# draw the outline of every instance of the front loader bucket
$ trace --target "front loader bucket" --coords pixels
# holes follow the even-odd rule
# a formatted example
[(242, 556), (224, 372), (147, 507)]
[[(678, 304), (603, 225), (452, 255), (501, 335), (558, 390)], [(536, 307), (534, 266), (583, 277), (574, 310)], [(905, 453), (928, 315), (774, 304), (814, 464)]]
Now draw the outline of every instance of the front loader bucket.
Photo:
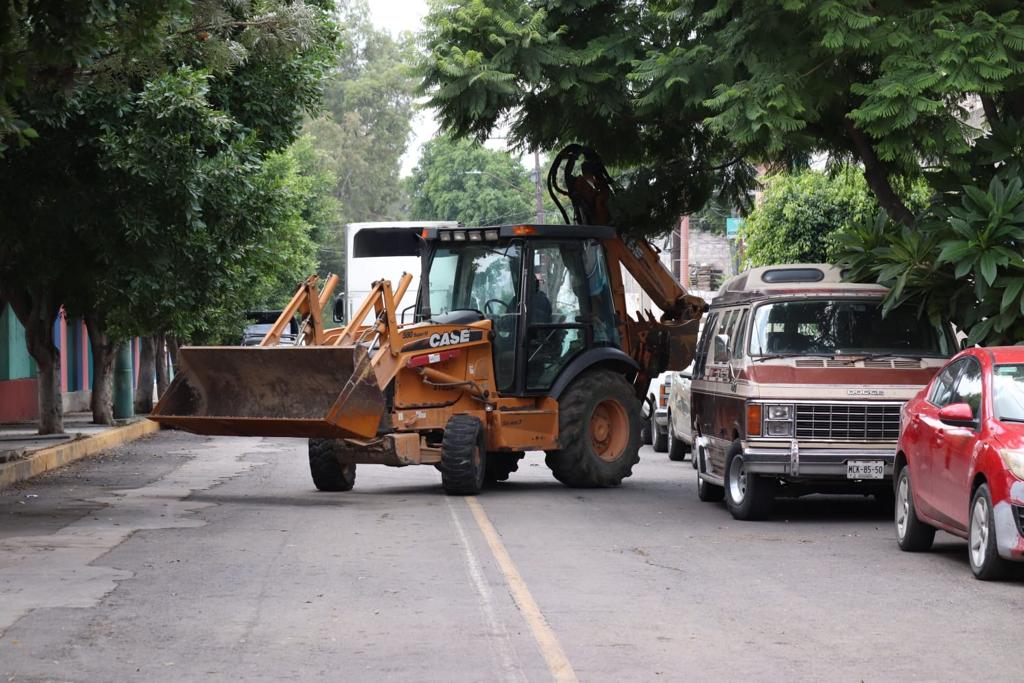
[(154, 410), (152, 419), (164, 425), (200, 434), (216, 435), (345, 438), (370, 438), (376, 436), (385, 402), (364, 347), (300, 346), (296, 347), (186, 347), (179, 351), (180, 371)]

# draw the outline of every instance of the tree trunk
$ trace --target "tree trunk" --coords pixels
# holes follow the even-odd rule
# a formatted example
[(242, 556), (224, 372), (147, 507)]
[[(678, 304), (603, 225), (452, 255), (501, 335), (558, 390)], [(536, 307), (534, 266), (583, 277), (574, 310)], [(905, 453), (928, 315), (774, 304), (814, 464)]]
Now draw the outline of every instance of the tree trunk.
[(152, 412), (153, 404), (152, 398), (153, 394), (155, 368), (154, 355), (155, 349), (154, 338), (150, 336), (144, 336), (139, 339), (140, 346), (139, 363), (135, 393), (135, 414), (147, 414)]
[(157, 398), (162, 397), (168, 386), (169, 382), (169, 375), (167, 361), (167, 354), (166, 337), (161, 333), (154, 336), (155, 367), (157, 390)]
[(55, 344), (53, 328), (59, 314), (59, 307), (48, 292), (36, 297), (25, 289), (7, 293), (8, 301), (25, 329), (26, 345), (37, 366), (37, 388), (39, 411), (39, 434), (64, 434), (60, 353)]
[(875, 195), (881, 207), (888, 213), (890, 217), (908, 227), (914, 228), (916, 221), (913, 214), (895, 191), (890, 183), (888, 170), (885, 165), (878, 157), (868, 137), (854, 125), (848, 117), (843, 123), (858, 156), (864, 165), (864, 176), (869, 187)]
[(178, 355), (179, 347), (179, 343), (176, 337), (168, 335), (165, 338), (167, 349), (169, 353), (170, 366), (173, 371), (177, 373), (179, 366)]
[(113, 367), (115, 355), (116, 345), (105, 332), (103, 326), (95, 315), (86, 315), (85, 320), (88, 331), (90, 345), (93, 357), (93, 367), (92, 390), (90, 405), (93, 417), (93, 424), (114, 424), (112, 404), (113, 378)]

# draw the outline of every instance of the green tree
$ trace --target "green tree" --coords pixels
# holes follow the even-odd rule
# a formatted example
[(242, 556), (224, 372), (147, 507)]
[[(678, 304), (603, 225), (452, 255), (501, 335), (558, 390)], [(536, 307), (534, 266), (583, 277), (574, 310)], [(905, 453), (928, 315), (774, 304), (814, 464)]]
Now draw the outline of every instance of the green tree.
[(51, 334), (59, 305), (88, 321), (95, 365), (94, 420), (108, 420), (110, 353), (116, 340), (134, 334), (172, 333), (184, 339), (209, 332), (221, 316), (231, 314), (253, 292), (265, 292), (258, 277), (273, 263), (266, 255), (288, 250), (278, 239), (295, 239), (289, 204), (295, 201), (287, 173), (275, 167), (275, 156), (295, 139), (304, 113), (316, 107), (324, 74), (333, 58), (337, 30), (326, 8), (313, 3), (268, 0), (253, 4), (211, 0), (164, 17), (160, 42), (136, 53), (115, 49), (92, 68), (105, 74), (74, 93), (61, 115), (40, 129), (37, 143), (10, 151), (0, 162), (0, 183), (9, 193), (0, 224), (0, 288), (25, 324), (30, 350), (39, 365), (43, 403), (40, 431), (60, 431), (59, 360)]
[(307, 123), (305, 129), (323, 155), (324, 166), (338, 178), (334, 195), (340, 203), (341, 214), (336, 227), (320, 236), (320, 272), (344, 273), (345, 223), (399, 219), (404, 218), (404, 188), (400, 179), (401, 159), (406, 150), (415, 112), (413, 100), (417, 82), (412, 70), (415, 59), (415, 46), (411, 36), (403, 35), (396, 38), (372, 25), (367, 0), (343, 0), (338, 3), (337, 15), (344, 28), (344, 43), (336, 66), (325, 84), (323, 115)]
[(584, 0), (509, 2), (502, 0), (476, 0), (454, 3), (434, 2), (423, 38), (426, 52), (421, 65), (424, 88), (444, 127), (457, 137), (472, 136), (482, 141), (500, 125), (507, 125), (510, 142), (521, 149), (555, 150), (572, 141), (592, 145), (615, 171), (624, 187), (615, 199), (615, 223), (621, 228), (653, 236), (667, 231), (682, 215), (697, 212), (717, 188), (728, 205), (747, 206), (749, 190), (754, 187), (754, 174), (725, 135), (713, 133), (703, 122), (711, 113), (698, 94), (714, 85), (702, 77), (660, 99), (660, 93), (645, 93), (635, 71), (647, 58), (661, 50), (674, 50), (687, 40), (687, 21), (668, 15), (668, 3), (641, 3), (624, 0)]
[(458, 221), (467, 225), (488, 225), (533, 220), (535, 215), (534, 184), (522, 164), (506, 152), (492, 150), (471, 141), (453, 141), (447, 138), (435, 138), (424, 145), (420, 160), (410, 177), (411, 212), (417, 219)]
[(812, 263), (831, 262), (835, 256), (838, 234), (874, 215), (877, 205), (857, 169), (845, 167), (833, 176), (813, 170), (792, 174), (779, 174), (765, 179), (765, 189), (760, 203), (745, 220), (741, 233), (744, 241), (746, 267), (788, 263), (808, 262)]

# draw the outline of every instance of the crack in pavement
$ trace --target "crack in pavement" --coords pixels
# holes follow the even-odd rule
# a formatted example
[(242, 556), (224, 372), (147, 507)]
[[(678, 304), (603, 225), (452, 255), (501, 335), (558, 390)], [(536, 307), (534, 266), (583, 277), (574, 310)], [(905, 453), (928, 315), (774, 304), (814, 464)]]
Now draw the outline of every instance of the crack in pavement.
[(240, 461), (245, 455), (254, 453), (263, 445), (246, 438), (224, 439), (186, 451), (197, 456), (150, 484), (135, 489), (117, 490), (88, 500), (106, 506), (48, 535), (10, 537), (0, 540), (0, 637), (15, 623), (36, 608), (88, 608), (94, 606), (117, 587), (117, 582), (133, 577), (133, 572), (91, 564), (124, 541), (136, 531), (204, 526), (207, 522), (194, 516), (195, 512), (217, 504), (184, 500), (193, 493), (209, 489), (231, 478), (238, 476), (263, 463)]

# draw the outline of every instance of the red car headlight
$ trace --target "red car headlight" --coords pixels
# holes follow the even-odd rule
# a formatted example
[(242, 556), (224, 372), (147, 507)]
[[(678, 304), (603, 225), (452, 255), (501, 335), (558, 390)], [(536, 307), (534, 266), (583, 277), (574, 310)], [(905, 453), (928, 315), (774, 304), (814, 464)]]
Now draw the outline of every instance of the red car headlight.
[(1024, 450), (1010, 449), (1001, 449), (999, 452), (1002, 459), (1008, 469), (1017, 477), (1024, 480)]

